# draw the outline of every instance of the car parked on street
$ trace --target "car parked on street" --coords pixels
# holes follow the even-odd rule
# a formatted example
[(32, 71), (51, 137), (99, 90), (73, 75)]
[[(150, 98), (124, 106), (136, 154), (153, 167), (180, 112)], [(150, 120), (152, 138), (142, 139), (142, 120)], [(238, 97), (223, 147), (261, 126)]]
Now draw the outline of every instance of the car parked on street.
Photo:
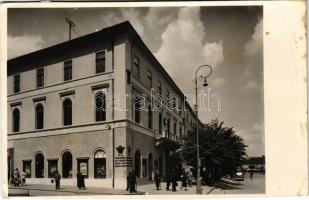
[(244, 181), (244, 175), (242, 171), (238, 171), (237, 173), (236, 171), (236, 174), (234, 178), (234, 180), (239, 181)]

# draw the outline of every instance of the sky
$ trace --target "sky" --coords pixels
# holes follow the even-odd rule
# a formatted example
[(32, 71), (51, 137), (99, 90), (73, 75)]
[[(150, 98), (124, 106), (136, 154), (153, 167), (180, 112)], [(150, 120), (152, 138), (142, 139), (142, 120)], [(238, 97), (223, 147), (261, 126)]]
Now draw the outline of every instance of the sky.
[[(71, 33), (73, 38), (94, 32), (106, 27), (128, 20), (133, 26), (151, 51), (184, 93), (188, 96), (188, 100), (193, 106), (194, 85), (193, 81), (196, 69), (200, 66), (206, 64), (214, 69), (207, 81), (209, 85), (206, 89), (202, 86), (203, 81), (199, 79), (199, 94), (205, 93), (209, 98), (204, 99), (204, 103), (200, 102), (199, 117), (202, 122), (206, 123), (216, 118), (224, 122), (225, 126), (234, 127), (236, 134), (240, 135), (248, 146), (247, 151), (248, 156), (259, 156), (264, 155), (264, 118), (263, 85), (263, 14), (262, 7), (253, 6), (247, 7), (171, 7), (119, 8), (79, 8), (61, 9), (57, 8), (41, 9), (8, 9), (8, 57), (11, 58), (63, 42), (68, 40), (68, 25), (63, 18), (68, 17), (76, 24), (75, 32)], [(209, 73), (208, 68), (202, 68), (197, 75), (204, 75)]]

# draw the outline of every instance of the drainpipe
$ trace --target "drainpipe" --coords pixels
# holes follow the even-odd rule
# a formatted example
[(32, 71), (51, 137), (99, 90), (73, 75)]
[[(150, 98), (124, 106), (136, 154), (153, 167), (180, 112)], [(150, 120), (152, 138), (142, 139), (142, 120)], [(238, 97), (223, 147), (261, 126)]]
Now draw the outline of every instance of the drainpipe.
[(115, 130), (116, 129), (112, 128), (113, 145), (113, 152), (112, 150), (113, 158), (113, 174), (112, 187), (115, 188), (115, 158), (114, 160), (115, 156)]
[[(113, 175), (112, 184), (112, 188), (115, 188), (115, 130), (113, 126), (112, 129), (112, 141), (113, 139), (112, 143), (113, 143), (112, 147), (113, 149), (112, 148), (113, 164)], [(112, 98), (114, 101), (114, 80), (115, 76), (114, 59), (114, 42), (113, 38), (111, 38), (112, 48), (112, 69), (114, 72), (114, 78), (112, 80)], [(114, 121), (114, 103), (112, 103), (112, 121)], [(115, 127), (115, 122), (114, 125)]]

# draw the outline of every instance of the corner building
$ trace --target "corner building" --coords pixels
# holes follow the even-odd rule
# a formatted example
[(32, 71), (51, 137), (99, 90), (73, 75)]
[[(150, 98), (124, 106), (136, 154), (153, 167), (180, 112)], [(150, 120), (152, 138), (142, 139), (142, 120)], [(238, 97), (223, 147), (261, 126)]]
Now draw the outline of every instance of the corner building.
[[(26, 172), (28, 183), (41, 184), (50, 184), (56, 169), (62, 176), (61, 185), (76, 185), (76, 174), (79, 170), (85, 177), (86, 185), (114, 188), (126, 188), (126, 177), (130, 170), (134, 170), (139, 184), (145, 183), (153, 179), (155, 170), (159, 169), (164, 177), (168, 168), (177, 165), (169, 158), (181, 144), (182, 137), (196, 125), (196, 119), (193, 111), (185, 100), (182, 92), (149, 50), (129, 22), (124, 22), (93, 33), (12, 59), (8, 61), (8, 176), (17, 168)], [(173, 97), (179, 99), (176, 104), (177, 110), (168, 108), (168, 98)], [(152, 95), (162, 95), (162, 105), (153, 99)], [(154, 109), (155, 104), (160, 105), (158, 110)]]

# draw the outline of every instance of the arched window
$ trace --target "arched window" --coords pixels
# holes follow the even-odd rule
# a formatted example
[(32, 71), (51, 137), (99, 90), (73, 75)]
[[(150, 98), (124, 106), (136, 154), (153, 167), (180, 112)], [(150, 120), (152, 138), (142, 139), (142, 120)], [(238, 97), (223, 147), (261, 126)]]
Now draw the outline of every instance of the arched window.
[(148, 107), (148, 128), (151, 129), (152, 129), (152, 109), (150, 105)]
[(38, 104), (35, 109), (36, 114), (35, 118), (36, 122), (36, 129), (43, 129), (44, 125), (44, 109), (42, 104)]
[(102, 150), (97, 150), (94, 155), (94, 178), (106, 178), (106, 155), (104, 151)]
[(141, 156), (140, 151), (137, 150), (134, 155), (134, 163), (135, 175), (138, 177), (140, 177), (141, 173)]
[(68, 125), (72, 125), (72, 103), (70, 99), (66, 99), (65, 101), (64, 99), (63, 106), (63, 124), (64, 126)]
[(13, 124), (13, 132), (19, 132), (20, 130), (20, 113), (19, 109), (15, 108), (13, 111), (13, 120), (12, 118)]
[(71, 152), (67, 151), (63, 153), (62, 158), (62, 174), (63, 178), (72, 178), (72, 161), (73, 161)]
[(106, 121), (106, 99), (105, 95), (101, 92), (100, 92), (95, 95), (95, 109), (96, 117), (96, 121)]
[(44, 178), (44, 157), (42, 153), (38, 153), (37, 155), (36, 153), (35, 160), (35, 177), (38, 178)]

